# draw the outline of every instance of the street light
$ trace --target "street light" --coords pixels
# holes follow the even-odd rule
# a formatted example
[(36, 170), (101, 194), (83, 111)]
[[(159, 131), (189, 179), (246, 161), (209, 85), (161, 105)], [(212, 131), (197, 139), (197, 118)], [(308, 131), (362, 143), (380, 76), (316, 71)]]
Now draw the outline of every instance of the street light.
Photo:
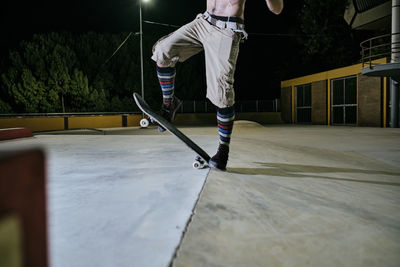
[[(140, 37), (140, 46), (141, 64), (141, 90), (142, 98), (144, 98), (144, 76), (143, 57), (143, 38), (142, 19), (142, 1), (145, 2), (149, 2), (149, 0), (139, 0), (140, 18), (140, 33), (139, 31)], [(144, 118), (144, 113), (143, 116)]]
[[(149, 0), (139, 0), (140, 18), (140, 33), (139, 31), (140, 37), (140, 46), (141, 64), (141, 95), (144, 100), (144, 75), (143, 56), (143, 37), (142, 18), (142, 1), (146, 3), (147, 2), (149, 2)], [(142, 125), (146, 128), (148, 125), (148, 120), (145, 119), (145, 115), (146, 114), (142, 113), (142, 117), (141, 124)]]
[[(141, 66), (141, 95), (144, 100), (144, 76), (143, 57), (143, 40), (142, 15), (142, 1), (145, 3), (149, 2), (151, 0), (139, 0), (140, 20), (140, 33), (139, 31), (140, 37), (140, 46)], [(140, 121), (140, 125), (145, 128), (147, 128), (149, 124), (149, 122), (146, 118), (145, 120), (145, 115), (146, 114), (142, 113), (142, 120)]]

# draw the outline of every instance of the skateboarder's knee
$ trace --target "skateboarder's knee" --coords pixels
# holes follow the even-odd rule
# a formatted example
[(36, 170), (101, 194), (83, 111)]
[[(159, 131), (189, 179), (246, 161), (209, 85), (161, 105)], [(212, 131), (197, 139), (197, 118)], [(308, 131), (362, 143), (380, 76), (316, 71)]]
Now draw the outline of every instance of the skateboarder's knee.
[(170, 66), (165, 64), (159, 63), (157, 63), (157, 66), (160, 68), (166, 68)]

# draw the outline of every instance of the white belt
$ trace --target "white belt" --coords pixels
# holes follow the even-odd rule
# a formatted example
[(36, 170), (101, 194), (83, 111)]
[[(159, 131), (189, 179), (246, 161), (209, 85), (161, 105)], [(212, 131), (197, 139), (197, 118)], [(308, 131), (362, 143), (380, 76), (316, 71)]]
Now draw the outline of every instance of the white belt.
[(248, 35), (246, 31), (245, 30), (245, 25), (240, 23), (235, 22), (225, 21), (219, 20), (212, 17), (209, 12), (206, 11), (203, 15), (203, 18), (213, 25), (221, 29), (223, 29), (227, 28), (233, 30), (234, 32), (238, 32), (242, 34), (243, 35), (242, 39), (247, 39)]

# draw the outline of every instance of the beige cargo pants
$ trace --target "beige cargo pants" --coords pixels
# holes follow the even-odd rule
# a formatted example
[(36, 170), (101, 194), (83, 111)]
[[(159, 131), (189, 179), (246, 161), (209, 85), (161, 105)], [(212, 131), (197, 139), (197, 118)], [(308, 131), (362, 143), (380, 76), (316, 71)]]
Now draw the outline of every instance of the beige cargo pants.
[(226, 108), (234, 105), (235, 94), (233, 86), (234, 82), (234, 75), (239, 49), (239, 45), (242, 37), (240, 33), (235, 32), (231, 29), (227, 28), (220, 28), (211, 24), (205, 18), (205, 14), (198, 14), (196, 19), (180, 28), (174, 32), (162, 38), (154, 45), (153, 50), (152, 60), (162, 65), (171, 67), (175, 66), (177, 62), (183, 62), (192, 56), (204, 50), (206, 63), (207, 97), (213, 104), (220, 108)]

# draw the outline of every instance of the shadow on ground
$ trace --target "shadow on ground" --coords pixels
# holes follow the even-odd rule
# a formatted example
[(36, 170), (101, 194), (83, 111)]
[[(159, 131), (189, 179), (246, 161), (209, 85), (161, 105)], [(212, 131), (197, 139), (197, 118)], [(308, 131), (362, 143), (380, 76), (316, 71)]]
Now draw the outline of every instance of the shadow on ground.
[[(276, 176), (290, 178), (305, 178), (322, 179), (343, 181), (376, 184), (396, 186), (400, 186), (400, 173), (376, 170), (369, 170), (349, 168), (326, 167), (322, 166), (302, 165), (293, 164), (275, 163), (266, 163), (254, 162), (264, 167), (258, 168), (228, 168), (228, 172), (231, 173), (247, 175), (257, 175)], [(391, 182), (367, 180), (354, 179), (350, 178), (342, 178), (319, 175), (315, 175), (318, 174), (331, 174), (344, 173), (351, 174), (381, 175), (394, 176), (399, 178), (399, 182)]]

